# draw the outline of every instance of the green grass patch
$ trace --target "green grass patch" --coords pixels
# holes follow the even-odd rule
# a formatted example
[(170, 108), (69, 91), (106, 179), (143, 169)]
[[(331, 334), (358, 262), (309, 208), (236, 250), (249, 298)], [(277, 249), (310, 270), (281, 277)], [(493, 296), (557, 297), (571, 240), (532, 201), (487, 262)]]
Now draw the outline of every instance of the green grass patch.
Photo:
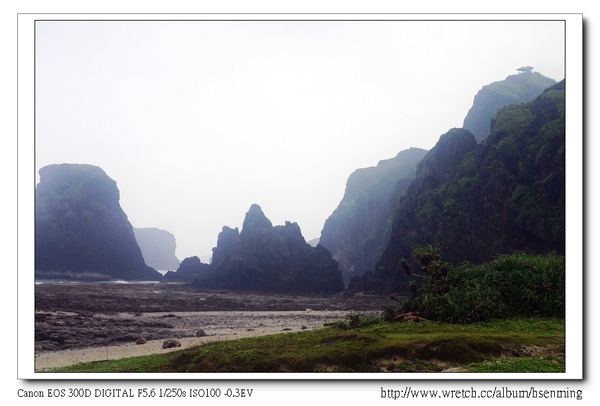
[[(89, 363), (54, 369), (48, 372), (93, 373), (211, 372), (437, 372), (450, 365), (464, 367), (473, 372), (495, 372), (504, 367), (509, 372), (564, 372), (564, 361), (559, 361), (564, 353), (564, 320), (551, 318), (515, 318), (468, 324), (449, 324), (440, 322), (400, 323), (375, 322), (370, 318), (364, 327), (351, 328), (327, 327), (316, 330), (240, 339), (233, 341), (218, 342), (164, 354)], [(553, 358), (539, 358), (538, 353), (553, 354)]]
[(521, 373), (525, 372), (532, 373), (547, 373), (551, 372), (558, 373), (563, 373), (565, 370), (565, 362), (563, 358), (551, 356), (545, 357), (521, 358), (510, 357), (466, 365), (466, 369), (470, 372), (487, 373)]

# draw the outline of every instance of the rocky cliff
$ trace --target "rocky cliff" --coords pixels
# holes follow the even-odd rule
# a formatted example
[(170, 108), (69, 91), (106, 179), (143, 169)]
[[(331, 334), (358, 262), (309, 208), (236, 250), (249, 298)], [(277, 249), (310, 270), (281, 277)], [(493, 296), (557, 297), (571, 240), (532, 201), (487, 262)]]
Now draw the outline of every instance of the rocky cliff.
[(162, 277), (157, 271), (146, 265), (140, 249), (134, 236), (133, 229), (119, 203), (120, 194), (116, 184), (101, 168), (92, 165), (70, 164), (60, 164), (43, 167), (39, 170), (40, 181), (36, 188), (35, 215), (35, 269), (37, 278), (113, 279), (136, 280), (158, 280)]
[(505, 80), (492, 83), (483, 87), (475, 96), (472, 106), (465, 118), (463, 124), (463, 128), (468, 129), (475, 137), (476, 141), (480, 142), (490, 134), (491, 128), (491, 120), (501, 108), (511, 104), (516, 104), (528, 102), (540, 95), (543, 91), (556, 83), (554, 80), (546, 77), (537, 72), (530, 72), (507, 76)]
[[(347, 183), (345, 195), (336, 209), (326, 221), (321, 234), (320, 243), (326, 247), (338, 263), (345, 282), (368, 271), (372, 271), (386, 249), (390, 236), (392, 219), (400, 197), (404, 194), (414, 178), (417, 165), (428, 151), (412, 148), (401, 152), (394, 158), (382, 161), (375, 167), (359, 169), (350, 176)], [(473, 134), (477, 144), (489, 135), (492, 118), (503, 107), (511, 104), (527, 102), (538, 96), (547, 88), (557, 82), (540, 74), (528, 72), (509, 76), (504, 80), (485, 85), (475, 96), (473, 104), (465, 118), (463, 127)], [(427, 176), (431, 182), (437, 174), (426, 172), (434, 170), (447, 175), (444, 168), (439, 166), (452, 160), (434, 160), (430, 155), (428, 163), (423, 169), (421, 187), (427, 187)], [(440, 145), (439, 150), (450, 153), (456, 153)], [(474, 149), (475, 144), (470, 139), (465, 141)]]
[(493, 119), (491, 135), (479, 144), (468, 130), (454, 129), (443, 135), (419, 165), (416, 177), (397, 207), (389, 243), (374, 271), (352, 280), (348, 289), (408, 293), (406, 281), (410, 278), (399, 264), (404, 259), (410, 262), (412, 248), (430, 246), (441, 248), (445, 260), (455, 263), (466, 261), (479, 263), (490, 259), (497, 254), (519, 251), (534, 254), (553, 252), (565, 254), (565, 83), (562, 81), (548, 89), (531, 102), (503, 107)]
[(286, 222), (284, 226), (273, 226), (271, 222), (264, 214), (259, 205), (252, 205), (246, 215), (241, 232), (225, 226), (219, 236), (217, 244), (213, 251), (212, 269), (209, 275), (194, 282), (194, 286), (201, 288), (212, 288), (297, 293), (334, 293), (344, 289), (341, 275), (336, 262), (324, 246), (311, 247), (305, 240), (297, 223)]
[(336, 209), (326, 221), (319, 242), (331, 252), (334, 259), (338, 262), (344, 280), (347, 284), (351, 278), (373, 269), (377, 261), (381, 257), (389, 239), (392, 218), (400, 197), (414, 178), (417, 164), (428, 151), (418, 148), (412, 148), (399, 153), (393, 158), (380, 161), (377, 166), (359, 169), (349, 176), (344, 196)]
[(157, 270), (172, 270), (179, 268), (180, 262), (176, 256), (176, 240), (174, 235), (168, 231), (155, 228), (134, 228), (133, 230), (137, 242), (141, 250), (146, 264)]

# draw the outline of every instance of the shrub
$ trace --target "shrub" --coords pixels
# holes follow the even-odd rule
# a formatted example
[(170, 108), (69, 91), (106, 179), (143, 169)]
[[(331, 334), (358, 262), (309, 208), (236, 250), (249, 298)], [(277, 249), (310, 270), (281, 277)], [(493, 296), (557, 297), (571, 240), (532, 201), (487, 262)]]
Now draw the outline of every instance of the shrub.
[[(423, 283), (413, 291), (412, 296), (401, 303), (397, 311), (401, 313), (414, 312), (427, 319), (455, 323), (468, 323), (512, 316), (529, 316), (564, 317), (565, 307), (565, 257), (554, 254), (536, 256), (519, 253), (499, 256), (492, 261), (482, 265), (464, 264), (455, 268), (441, 260), (441, 253), (439, 249), (430, 246), (413, 251), (413, 258), (423, 269)], [(394, 319), (389, 309), (383, 313), (386, 320)]]

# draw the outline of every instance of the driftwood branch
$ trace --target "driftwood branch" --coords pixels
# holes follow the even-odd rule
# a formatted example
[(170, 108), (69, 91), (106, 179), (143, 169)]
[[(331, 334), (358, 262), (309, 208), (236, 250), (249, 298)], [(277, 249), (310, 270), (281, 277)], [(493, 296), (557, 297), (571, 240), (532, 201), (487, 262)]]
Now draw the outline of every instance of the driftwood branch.
[(400, 322), (419, 322), (428, 321), (428, 320), (424, 318), (419, 316), (412, 312), (407, 312), (409, 313), (403, 313), (398, 315), (393, 318), (393, 321)]
[(425, 278), (425, 275), (415, 274), (412, 273), (408, 264), (406, 260), (402, 259), (401, 261), (401, 265), (404, 270), (409, 276), (416, 277)]

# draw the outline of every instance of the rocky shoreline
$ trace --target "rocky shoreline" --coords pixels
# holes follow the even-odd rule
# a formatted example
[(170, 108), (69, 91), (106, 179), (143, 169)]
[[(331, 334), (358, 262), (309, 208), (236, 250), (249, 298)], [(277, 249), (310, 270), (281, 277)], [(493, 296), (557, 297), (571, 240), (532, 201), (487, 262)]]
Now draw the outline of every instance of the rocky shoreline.
[(356, 294), (317, 295), (294, 295), (233, 291), (198, 291), (185, 284), (143, 283), (137, 284), (90, 283), (44, 283), (36, 285), (35, 302), (35, 337), (36, 371), (76, 363), (140, 355), (171, 350), (162, 348), (164, 340), (176, 340), (183, 348), (214, 341), (319, 328), (329, 323), (344, 319), (350, 312), (377, 313), (391, 300), (385, 297)]

